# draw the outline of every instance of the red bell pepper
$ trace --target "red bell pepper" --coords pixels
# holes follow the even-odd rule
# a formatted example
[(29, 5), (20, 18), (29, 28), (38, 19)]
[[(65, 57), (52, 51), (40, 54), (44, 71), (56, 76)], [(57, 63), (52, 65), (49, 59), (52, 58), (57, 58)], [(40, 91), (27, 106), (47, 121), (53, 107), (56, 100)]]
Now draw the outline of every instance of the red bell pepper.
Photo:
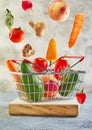
[[(66, 68), (66, 66), (67, 68), (69, 64), (68, 61), (63, 58), (59, 58), (55, 63), (54, 72), (59, 72)], [(60, 74), (54, 74), (54, 77), (58, 80), (60, 80)]]
[(85, 94), (84, 89), (80, 90), (82, 91), (76, 93), (76, 98), (79, 103), (82, 104), (85, 102), (86, 98), (86, 92)]

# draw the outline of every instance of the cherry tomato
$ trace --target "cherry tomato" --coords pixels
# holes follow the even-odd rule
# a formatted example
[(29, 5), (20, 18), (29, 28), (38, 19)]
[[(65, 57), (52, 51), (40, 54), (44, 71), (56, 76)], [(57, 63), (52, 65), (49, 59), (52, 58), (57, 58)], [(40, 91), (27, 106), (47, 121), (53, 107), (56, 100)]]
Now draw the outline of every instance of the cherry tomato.
[[(69, 64), (67, 60), (60, 58), (56, 61), (54, 69), (54, 72), (60, 72), (61, 70), (66, 68), (66, 66), (67, 68)], [(58, 80), (60, 80), (60, 74), (54, 74), (55, 78)]]
[(18, 43), (22, 41), (23, 39), (24, 41), (24, 31), (19, 28), (13, 28), (10, 34), (9, 35), (10, 40), (15, 43)]
[(77, 92), (76, 94), (76, 98), (79, 103), (82, 104), (85, 102), (86, 98), (86, 92), (85, 94), (84, 89), (82, 89), (81, 92)]
[(33, 69), (38, 72), (42, 72), (43, 71), (48, 67), (48, 63), (46, 59), (39, 57), (37, 58), (35, 58), (33, 62), (35, 65), (32, 65)]
[(22, 0), (22, 4), (21, 5), (24, 11), (26, 11), (30, 9), (32, 9), (33, 4), (32, 3), (31, 1), (27, 0)]

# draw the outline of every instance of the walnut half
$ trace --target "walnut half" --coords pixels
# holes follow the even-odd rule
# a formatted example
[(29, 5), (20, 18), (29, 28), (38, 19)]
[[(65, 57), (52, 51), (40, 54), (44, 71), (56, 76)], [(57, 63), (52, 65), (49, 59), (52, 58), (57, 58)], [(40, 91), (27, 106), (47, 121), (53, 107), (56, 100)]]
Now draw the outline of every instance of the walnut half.
[(34, 55), (35, 51), (36, 50), (33, 50), (30, 44), (26, 44), (23, 48), (22, 50), (22, 54), (23, 56), (28, 58), (29, 57), (33, 55)]

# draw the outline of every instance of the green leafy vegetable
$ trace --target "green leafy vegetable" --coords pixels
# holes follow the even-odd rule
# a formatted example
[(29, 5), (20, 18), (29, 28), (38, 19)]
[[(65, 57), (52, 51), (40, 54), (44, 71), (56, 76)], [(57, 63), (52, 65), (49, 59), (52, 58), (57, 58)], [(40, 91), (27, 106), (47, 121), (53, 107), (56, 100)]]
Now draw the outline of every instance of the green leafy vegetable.
[(5, 24), (8, 28), (11, 32), (11, 29), (14, 22), (14, 16), (12, 15), (10, 10), (8, 9), (6, 9), (6, 13)]

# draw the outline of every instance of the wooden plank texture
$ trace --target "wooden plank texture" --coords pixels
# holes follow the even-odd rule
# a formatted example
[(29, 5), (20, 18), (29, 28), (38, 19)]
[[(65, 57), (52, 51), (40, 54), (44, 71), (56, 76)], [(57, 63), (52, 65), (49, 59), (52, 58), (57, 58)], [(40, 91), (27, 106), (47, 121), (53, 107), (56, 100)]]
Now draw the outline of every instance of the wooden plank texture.
[(62, 101), (50, 102), (46, 102), (34, 103), (30, 103), (19, 99), (15, 99), (14, 101), (9, 104), (9, 114), (12, 115), (23, 115), (21, 116), (25, 115), (40, 116), (56, 116), (69, 117), (73, 117), (78, 116), (79, 108), (79, 106), (76, 100), (75, 99), (73, 100)]

